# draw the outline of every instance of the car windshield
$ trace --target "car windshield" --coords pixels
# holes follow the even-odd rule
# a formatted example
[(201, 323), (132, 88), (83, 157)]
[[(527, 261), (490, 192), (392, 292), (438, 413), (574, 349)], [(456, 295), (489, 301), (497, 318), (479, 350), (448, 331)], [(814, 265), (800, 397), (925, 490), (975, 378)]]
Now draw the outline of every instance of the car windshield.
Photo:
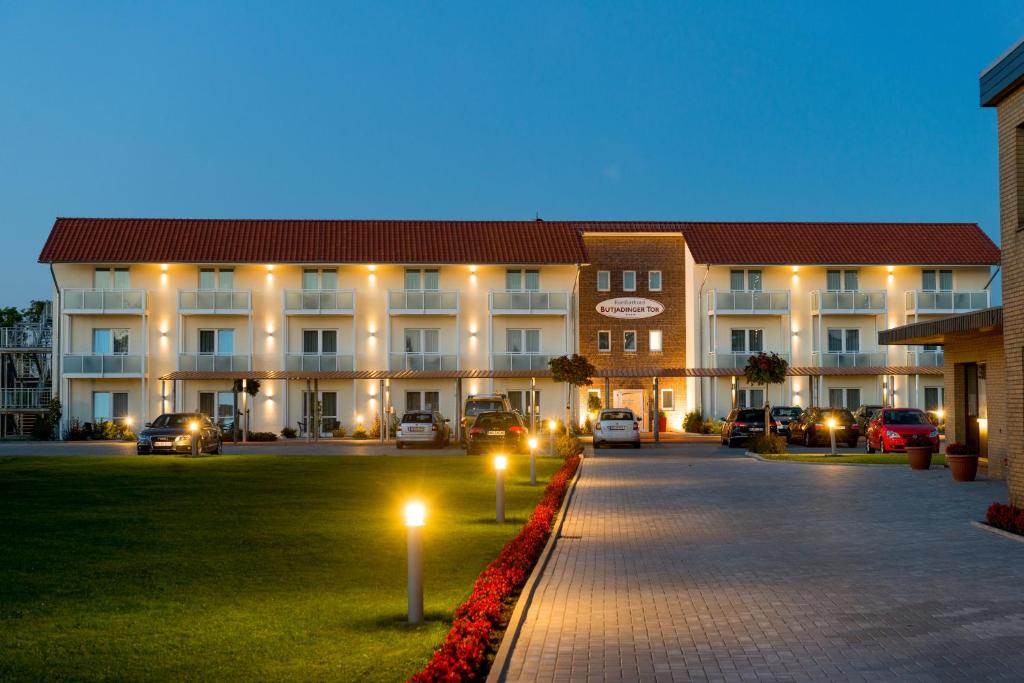
[(501, 400), (496, 399), (494, 400), (475, 400), (468, 402), (465, 411), (466, 416), (474, 416), (486, 412), (501, 411), (504, 407)]
[(151, 426), (160, 428), (175, 427), (187, 428), (190, 423), (194, 421), (203, 421), (203, 416), (191, 414), (164, 414), (159, 416), (153, 421)]
[(780, 417), (795, 418), (799, 416), (801, 411), (800, 407), (778, 407), (772, 409), (772, 415), (776, 417)]
[(516, 418), (510, 413), (495, 413), (491, 414), (485, 414), (478, 416), (475, 422), (475, 426), (483, 428), (504, 428), (513, 425)]
[(402, 423), (418, 423), (427, 424), (432, 423), (433, 419), (432, 414), (428, 413), (406, 413), (402, 419)]
[(737, 421), (758, 422), (764, 422), (764, 410), (758, 409), (747, 409), (745, 410), (740, 410), (737, 415), (736, 419)]
[(919, 411), (905, 411), (889, 410), (885, 411), (884, 420), (885, 424), (898, 425), (919, 425), (930, 424), (925, 414)]
[(600, 420), (617, 420), (630, 421), (634, 419), (634, 417), (631, 411), (623, 410), (609, 410), (601, 413)]
[(828, 409), (821, 412), (824, 419), (833, 418), (840, 421), (853, 421), (852, 413), (846, 409)]

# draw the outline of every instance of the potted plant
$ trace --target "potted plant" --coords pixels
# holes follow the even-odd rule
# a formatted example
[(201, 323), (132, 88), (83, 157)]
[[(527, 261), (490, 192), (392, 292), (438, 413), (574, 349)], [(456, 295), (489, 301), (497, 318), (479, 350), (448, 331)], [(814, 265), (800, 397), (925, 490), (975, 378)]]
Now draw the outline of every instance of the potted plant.
[(930, 468), (932, 453), (932, 446), (906, 446), (908, 462), (912, 470), (927, 470)]
[(946, 460), (954, 480), (962, 482), (974, 481), (977, 473), (979, 455), (975, 453), (973, 448), (966, 444), (957, 442), (946, 445)]
[(658, 410), (658, 416), (659, 432), (664, 433), (667, 431), (667, 416), (664, 410)]

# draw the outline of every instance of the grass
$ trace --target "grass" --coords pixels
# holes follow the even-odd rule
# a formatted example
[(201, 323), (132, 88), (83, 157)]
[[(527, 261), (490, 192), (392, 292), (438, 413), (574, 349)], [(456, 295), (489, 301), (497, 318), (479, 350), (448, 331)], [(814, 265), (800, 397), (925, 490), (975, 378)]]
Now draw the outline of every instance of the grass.
[[(860, 453), (858, 454), (832, 456), (827, 454), (797, 454), (765, 455), (761, 456), (768, 460), (820, 463), (848, 463), (886, 465), (898, 465), (909, 466), (906, 454), (899, 453), (885, 454), (868, 454)], [(945, 457), (941, 454), (932, 454), (932, 467), (941, 467), (945, 465)]]
[[(513, 458), (506, 479), (506, 525), (494, 523), (494, 477), (489, 458), (457, 456), (359, 457), (281, 457), (260, 455), (191, 459), (171, 457), (0, 458), (0, 680), (398, 680), (417, 672), (446, 633), (453, 608), (467, 597), (474, 578), (520, 528), (544, 489), (529, 486), (527, 458)], [(404, 625), (406, 568), (402, 505), (416, 495), (429, 506), (425, 533), (425, 626)], [(562, 462), (540, 457), (537, 474), (545, 483)]]

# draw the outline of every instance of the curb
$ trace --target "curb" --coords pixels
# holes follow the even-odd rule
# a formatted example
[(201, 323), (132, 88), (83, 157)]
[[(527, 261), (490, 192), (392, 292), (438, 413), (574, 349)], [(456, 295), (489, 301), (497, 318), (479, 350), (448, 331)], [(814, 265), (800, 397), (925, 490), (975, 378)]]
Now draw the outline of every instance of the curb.
[[(889, 464), (862, 463), (846, 462), (818, 462), (794, 460), (775, 460), (765, 458), (758, 454), (749, 451), (745, 451), (744, 455), (762, 462), (774, 464), (786, 464), (809, 465), (819, 466), (824, 465), (833, 465), (847, 467), (868, 467), (870, 468), (879, 467), (883, 468), (906, 467), (906, 465), (897, 463)], [(931, 469), (946, 469), (944, 465), (933, 465)]]
[(521, 591), (486, 679), (487, 683), (497, 683), (504, 680), (512, 651), (521, 631), (525, 618), (526, 612), (532, 601), (541, 575), (548, 563), (561, 533), (566, 517), (568, 507), (574, 495), (577, 483), (581, 476), (586, 458), (581, 458), (580, 463), (570, 483), (558, 514), (558, 518), (539, 559)]
[(972, 526), (990, 533), (1004, 537), (1019, 543), (1024, 543), (1024, 536), (1003, 530), (983, 522), (971, 521)]

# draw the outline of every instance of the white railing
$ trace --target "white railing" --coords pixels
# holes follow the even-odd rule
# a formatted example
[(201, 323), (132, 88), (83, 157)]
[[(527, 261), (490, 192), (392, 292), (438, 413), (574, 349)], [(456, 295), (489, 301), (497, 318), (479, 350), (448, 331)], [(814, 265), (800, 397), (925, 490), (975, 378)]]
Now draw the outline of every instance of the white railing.
[[(742, 368), (746, 367), (749, 357), (760, 352), (726, 352), (720, 353), (710, 352), (708, 355), (708, 367), (715, 368)], [(790, 360), (790, 353), (778, 353), (777, 355), (789, 362)]]
[(100, 377), (119, 376), (123, 377), (142, 376), (143, 356), (136, 354), (67, 353), (63, 355), (62, 368), (65, 375), (71, 376), (75, 375)]
[(286, 371), (316, 371), (352, 371), (354, 367), (354, 356), (350, 354), (319, 354), (287, 353), (286, 358)]
[(909, 290), (905, 292), (907, 313), (959, 313), (988, 308), (990, 304), (990, 292), (986, 290), (975, 291), (957, 290), (947, 291)]
[(711, 290), (708, 295), (708, 312), (716, 314), (781, 314), (788, 313), (790, 309), (790, 290)]
[(246, 290), (179, 289), (178, 294), (178, 311), (182, 313), (207, 314), (248, 314), (251, 310), (251, 290)]
[(885, 290), (856, 290), (846, 291), (814, 290), (811, 294), (811, 313), (816, 314), (827, 313), (846, 314), (881, 314), (885, 312), (887, 300)]
[(84, 313), (95, 314), (99, 313), (116, 314), (139, 314), (145, 311), (146, 299), (146, 292), (142, 289), (98, 289), (70, 288), (62, 290), (62, 310), (67, 313)]
[(182, 371), (201, 371), (205, 372), (220, 371), (249, 371), (249, 356), (242, 354), (217, 354), (195, 353), (179, 353), (178, 369)]
[(492, 355), (492, 365), (494, 370), (550, 370), (549, 361), (554, 357), (550, 354), (530, 353), (497, 353)]
[(389, 311), (393, 313), (449, 313), (453, 314), (458, 311), (459, 303), (459, 290), (389, 290), (388, 297)]
[(908, 350), (907, 357), (909, 366), (935, 367), (942, 367), (944, 364), (944, 350)]
[(885, 351), (859, 352), (812, 352), (812, 364), (819, 367), (878, 367), (887, 365), (887, 355)]
[(492, 313), (503, 314), (553, 313), (567, 313), (569, 309), (569, 293), (562, 291), (527, 291), (491, 290), (489, 294), (489, 308)]
[(457, 356), (451, 354), (429, 353), (391, 353), (390, 358), (390, 370), (394, 371), (405, 370), (457, 370)]
[(326, 314), (349, 315), (353, 314), (355, 310), (355, 291), (350, 289), (345, 290), (339, 289), (314, 290), (308, 289), (286, 289), (285, 294), (285, 312), (291, 314)]
[(5, 388), (0, 393), (0, 404), (4, 409), (13, 410), (45, 409), (52, 397), (52, 390), (48, 388)]

